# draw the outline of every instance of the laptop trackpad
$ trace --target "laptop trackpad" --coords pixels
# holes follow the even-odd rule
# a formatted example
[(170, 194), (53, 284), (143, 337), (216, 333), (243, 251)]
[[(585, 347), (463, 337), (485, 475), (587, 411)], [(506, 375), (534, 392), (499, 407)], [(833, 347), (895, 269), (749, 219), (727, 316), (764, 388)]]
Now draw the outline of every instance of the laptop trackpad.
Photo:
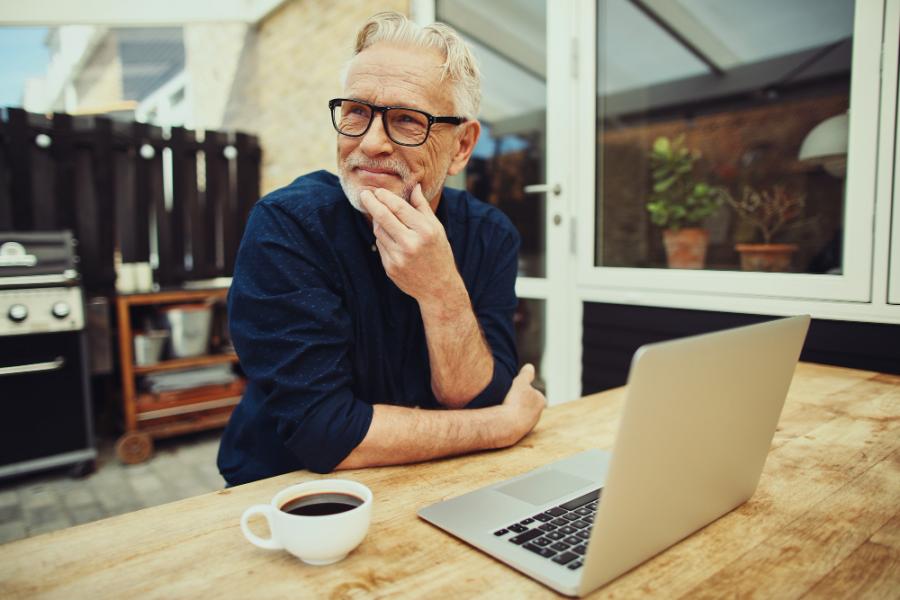
[(536, 505), (540, 505), (590, 485), (591, 481), (561, 471), (549, 469), (495, 489), (497, 491), (517, 499)]

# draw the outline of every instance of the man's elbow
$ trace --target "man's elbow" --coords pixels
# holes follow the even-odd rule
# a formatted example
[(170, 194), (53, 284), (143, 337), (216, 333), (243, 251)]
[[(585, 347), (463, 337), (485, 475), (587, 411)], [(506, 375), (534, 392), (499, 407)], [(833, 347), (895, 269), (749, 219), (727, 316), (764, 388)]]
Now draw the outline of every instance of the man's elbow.
[(445, 408), (450, 409), (464, 409), (486, 389), (490, 382), (489, 380), (478, 387), (447, 389), (442, 389), (433, 383), (432, 390), (438, 403)]

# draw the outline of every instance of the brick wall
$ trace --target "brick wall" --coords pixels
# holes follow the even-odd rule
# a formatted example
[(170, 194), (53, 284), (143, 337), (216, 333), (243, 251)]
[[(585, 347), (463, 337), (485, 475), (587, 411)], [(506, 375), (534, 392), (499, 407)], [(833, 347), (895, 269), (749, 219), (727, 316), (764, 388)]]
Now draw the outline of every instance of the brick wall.
[[(604, 130), (598, 145), (598, 187), (602, 185), (597, 210), (597, 226), (602, 233), (597, 238), (599, 263), (606, 266), (663, 266), (665, 260), (659, 229), (651, 224), (645, 206), (651, 190), (647, 155), (654, 139), (659, 136), (675, 137), (683, 132), (686, 146), (703, 154), (696, 173), (705, 181), (726, 187), (737, 196), (745, 183), (768, 188), (778, 183), (807, 194), (804, 218), (789, 240), (801, 245), (794, 266), (802, 269), (826, 245), (841, 226), (844, 204), (841, 194), (843, 182), (818, 169), (802, 166), (796, 158), (805, 135), (821, 121), (847, 110), (847, 95), (840, 94), (821, 98), (804, 98), (699, 116), (689, 121), (675, 120)], [(731, 209), (726, 206), (706, 223), (711, 232), (708, 263), (726, 268), (737, 268), (738, 256), (733, 247), (735, 241), (756, 241), (744, 238), (754, 232), (743, 231)]]
[[(331, 126), (326, 102), (341, 93), (340, 73), (351, 55), (356, 33), (364, 21), (375, 12), (390, 9), (409, 15), (409, 0), (291, 0), (282, 5), (255, 27), (242, 32), (236, 30), (219, 33), (223, 46), (221, 52), (204, 37), (204, 31), (199, 28), (186, 37), (192, 79), (207, 76), (197, 74), (195, 68), (218, 69), (222, 77), (208, 76), (212, 90), (223, 90), (219, 98), (201, 98), (195, 109), (208, 110), (210, 127), (248, 131), (259, 136), (263, 152), (261, 192), (265, 193), (288, 183), (301, 174), (318, 169), (335, 170), (335, 133)], [(233, 85), (226, 91), (227, 72), (234, 71)], [(222, 106), (221, 122), (215, 125), (213, 117)], [(204, 56), (198, 56), (198, 40), (202, 41)], [(198, 89), (201, 79), (196, 79)]]
[(183, 36), (185, 51), (186, 68), (190, 76), (190, 91), (193, 108), (192, 127), (204, 129), (219, 129), (225, 121), (226, 111), (235, 93), (235, 83), (243, 85), (241, 80), (236, 78), (247, 39), (252, 39), (248, 25), (240, 23), (226, 23), (224, 24), (192, 24), (184, 27)]
[(109, 32), (97, 46), (73, 82), (76, 93), (76, 112), (89, 112), (93, 109), (103, 107), (123, 100), (122, 65), (118, 55), (117, 39), (114, 32)]

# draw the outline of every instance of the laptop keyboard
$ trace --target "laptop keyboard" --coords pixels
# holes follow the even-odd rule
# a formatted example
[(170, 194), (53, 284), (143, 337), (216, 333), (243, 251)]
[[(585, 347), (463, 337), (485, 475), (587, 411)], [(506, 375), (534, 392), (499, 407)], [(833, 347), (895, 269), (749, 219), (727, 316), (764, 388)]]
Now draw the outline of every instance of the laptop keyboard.
[(571, 570), (577, 570), (582, 566), (602, 489), (598, 489), (579, 497), (509, 525), (494, 532), (496, 537), (506, 537), (508, 541)]

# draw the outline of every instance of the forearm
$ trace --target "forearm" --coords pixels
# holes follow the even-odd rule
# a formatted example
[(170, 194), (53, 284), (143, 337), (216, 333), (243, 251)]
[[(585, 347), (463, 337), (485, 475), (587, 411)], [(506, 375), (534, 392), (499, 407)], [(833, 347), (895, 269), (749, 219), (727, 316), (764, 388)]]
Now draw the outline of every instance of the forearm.
[(431, 386), (439, 403), (449, 408), (463, 408), (485, 388), (491, 380), (494, 366), (493, 358), (473, 311), (470, 299), (461, 278), (457, 278), (442, 297), (431, 302), (419, 301), (425, 331), (431, 374)]
[(374, 414), (368, 431), (362, 442), (335, 468), (348, 469), (411, 463), (487, 449), (504, 447), (513, 444), (522, 436), (503, 422), (504, 407), (498, 406), (466, 411), (458, 410), (426, 410), (378, 404), (374, 406)]

